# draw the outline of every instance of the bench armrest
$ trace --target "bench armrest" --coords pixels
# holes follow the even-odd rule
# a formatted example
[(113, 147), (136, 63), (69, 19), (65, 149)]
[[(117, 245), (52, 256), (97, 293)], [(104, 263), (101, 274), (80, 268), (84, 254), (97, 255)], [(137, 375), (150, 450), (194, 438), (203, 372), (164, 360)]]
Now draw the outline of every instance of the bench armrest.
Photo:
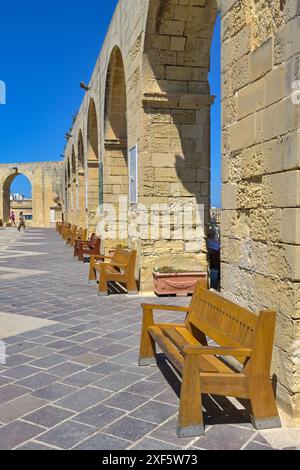
[(95, 267), (100, 266), (100, 268), (105, 267), (115, 267), (125, 269), (127, 266), (127, 264), (116, 263), (114, 262), (115, 263), (107, 262), (109, 263), (105, 262), (101, 262), (103, 263), (96, 264)]
[(242, 348), (226, 347), (204, 346), (186, 346), (183, 350), (184, 354), (201, 355), (224, 355), (240, 357), (250, 357), (252, 354), (252, 350), (249, 348)]
[(110, 260), (113, 258), (102, 255), (92, 255), (92, 257), (96, 260), (108, 259)]
[(145, 309), (152, 310), (173, 311), (185, 312), (186, 313), (191, 311), (191, 307), (187, 306), (188, 307), (174, 306), (169, 305), (151, 304), (142, 304), (142, 307), (145, 311)]

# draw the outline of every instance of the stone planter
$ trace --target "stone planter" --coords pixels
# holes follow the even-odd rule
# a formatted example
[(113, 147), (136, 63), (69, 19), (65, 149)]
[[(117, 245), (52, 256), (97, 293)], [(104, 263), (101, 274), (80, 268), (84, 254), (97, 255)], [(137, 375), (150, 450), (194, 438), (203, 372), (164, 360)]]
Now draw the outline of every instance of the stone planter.
[(172, 273), (167, 273), (153, 272), (154, 288), (154, 292), (158, 295), (184, 295), (193, 294), (194, 289), (196, 284), (199, 280), (203, 280), (203, 285), (207, 286), (207, 272), (194, 272)]

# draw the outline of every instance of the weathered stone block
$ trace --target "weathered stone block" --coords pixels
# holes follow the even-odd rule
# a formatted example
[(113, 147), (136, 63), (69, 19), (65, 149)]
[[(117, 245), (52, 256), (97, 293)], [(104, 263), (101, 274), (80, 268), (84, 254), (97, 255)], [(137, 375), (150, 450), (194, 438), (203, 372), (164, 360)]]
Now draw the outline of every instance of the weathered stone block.
[(250, 54), (249, 63), (250, 79), (254, 81), (264, 75), (272, 69), (273, 63), (273, 39), (271, 38), (261, 45), (254, 51)]
[(243, 119), (234, 124), (230, 128), (230, 146), (232, 151), (237, 151), (255, 144), (256, 131), (255, 122), (255, 115), (251, 115)]

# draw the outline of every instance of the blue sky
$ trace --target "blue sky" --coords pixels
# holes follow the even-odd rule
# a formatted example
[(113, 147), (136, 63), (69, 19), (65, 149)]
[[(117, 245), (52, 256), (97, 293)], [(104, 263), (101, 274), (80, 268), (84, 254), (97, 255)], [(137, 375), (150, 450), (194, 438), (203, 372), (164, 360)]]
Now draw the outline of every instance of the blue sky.
[[(79, 87), (80, 80), (88, 83), (117, 2), (117, 0), (89, 0), (88, 4), (79, 0), (25, 0), (11, 0), (1, 4), (1, 25), (0, 32), (1, 58), (0, 79), (7, 83), (7, 104), (0, 107), (0, 163), (10, 163), (59, 160), (64, 148), (64, 134), (71, 124), (72, 116), (77, 112), (83, 97), (83, 91)], [(213, 139), (212, 154), (213, 193), (212, 204), (219, 205), (220, 193), (218, 172), (220, 165), (219, 130)], [(218, 93), (220, 76), (219, 67), (219, 27), (216, 27), (215, 44), (212, 50), (212, 68), (211, 81), (213, 94)], [(19, 176), (14, 182), (11, 189), (15, 192), (19, 192), (28, 195), (31, 187), (25, 177)], [(213, 109), (212, 128), (219, 126), (220, 105), (216, 104)]]

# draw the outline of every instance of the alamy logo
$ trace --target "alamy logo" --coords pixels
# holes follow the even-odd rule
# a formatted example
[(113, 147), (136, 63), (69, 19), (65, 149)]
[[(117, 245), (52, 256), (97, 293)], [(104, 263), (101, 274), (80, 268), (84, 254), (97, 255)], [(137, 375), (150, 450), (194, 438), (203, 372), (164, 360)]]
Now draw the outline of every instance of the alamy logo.
[(6, 103), (6, 85), (4, 81), (0, 80), (0, 105), (5, 105)]
[(0, 339), (0, 365), (5, 365), (6, 363), (6, 345), (3, 340), (2, 342)]

